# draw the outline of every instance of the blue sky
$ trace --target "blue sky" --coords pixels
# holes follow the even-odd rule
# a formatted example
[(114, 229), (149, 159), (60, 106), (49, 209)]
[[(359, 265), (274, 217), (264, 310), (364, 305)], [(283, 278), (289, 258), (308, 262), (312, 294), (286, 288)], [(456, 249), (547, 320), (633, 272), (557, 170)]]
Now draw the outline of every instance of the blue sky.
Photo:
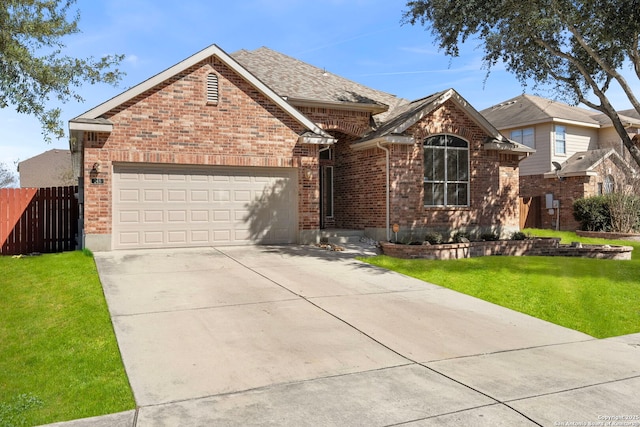
[[(429, 32), (422, 27), (400, 24), (406, 0), (239, 0), (235, 1), (207, 0), (78, 0), (74, 7), (80, 11), (80, 34), (65, 38), (65, 54), (78, 57), (99, 56), (117, 53), (127, 56), (121, 66), (126, 75), (118, 87), (103, 85), (86, 85), (78, 90), (85, 99), (84, 103), (70, 102), (62, 107), (65, 122), (173, 65), (209, 45), (215, 44), (229, 53), (242, 49), (254, 49), (265, 46), (365, 85), (409, 99), (417, 99), (452, 86), (478, 110), (485, 108), (521, 94), (523, 89), (515, 78), (500, 68), (495, 68), (485, 82), (486, 70), (482, 68), (482, 52), (473, 41), (462, 48), (460, 57), (451, 59), (438, 50)], [(23, 160), (53, 148), (68, 148), (68, 139), (55, 140), (49, 145), (42, 140), (40, 124), (29, 116), (17, 114), (13, 108), (0, 109), (0, 161), (13, 168), (14, 161)], [(616, 91), (612, 91), (611, 97), (617, 109), (630, 108), (630, 104)], [(552, 94), (538, 93), (551, 98)]]

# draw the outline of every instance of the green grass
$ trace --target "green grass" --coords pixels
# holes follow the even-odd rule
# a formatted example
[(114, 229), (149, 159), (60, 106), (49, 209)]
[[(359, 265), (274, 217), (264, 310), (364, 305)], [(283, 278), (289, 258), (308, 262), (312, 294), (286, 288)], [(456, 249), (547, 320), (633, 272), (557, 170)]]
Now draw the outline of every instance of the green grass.
[(640, 242), (616, 241), (578, 237), (575, 233), (540, 230), (524, 230), (534, 236), (561, 237), (564, 243), (579, 241), (584, 243), (621, 244), (635, 247), (631, 261), (606, 260), (560, 257), (485, 257), (455, 260), (406, 260), (383, 256), (363, 258), (364, 261), (451, 289), (600, 338), (640, 332)]
[(81, 418), (134, 409), (135, 403), (123, 366), (94, 261), (90, 254), (79, 251), (22, 258), (0, 257), (0, 426), (33, 425)]

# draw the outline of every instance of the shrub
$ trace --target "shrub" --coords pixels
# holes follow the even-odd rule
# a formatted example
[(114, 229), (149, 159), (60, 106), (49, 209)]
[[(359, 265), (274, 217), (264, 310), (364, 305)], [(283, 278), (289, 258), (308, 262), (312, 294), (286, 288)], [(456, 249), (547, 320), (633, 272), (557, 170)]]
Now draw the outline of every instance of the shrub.
[(465, 232), (459, 231), (455, 233), (454, 234), (452, 238), (452, 242), (457, 243), (465, 243), (469, 241), (470, 241), (470, 235)]
[(603, 196), (592, 196), (594, 197), (583, 198), (576, 200), (573, 205), (573, 216), (580, 224), (581, 230), (588, 231), (609, 231), (611, 228), (611, 217), (607, 197)]
[(606, 196), (611, 227), (611, 231), (623, 233), (630, 233), (640, 228), (640, 197), (633, 195), (614, 193)]
[(441, 244), (443, 241), (443, 235), (437, 232), (428, 232), (425, 236), (424, 240), (428, 242), (433, 245)]
[(495, 233), (493, 232), (485, 232), (480, 235), (480, 239), (483, 241), (495, 241), (499, 240), (499, 236)]
[(529, 237), (524, 232), (520, 231), (515, 231), (511, 236), (511, 240), (525, 240)]

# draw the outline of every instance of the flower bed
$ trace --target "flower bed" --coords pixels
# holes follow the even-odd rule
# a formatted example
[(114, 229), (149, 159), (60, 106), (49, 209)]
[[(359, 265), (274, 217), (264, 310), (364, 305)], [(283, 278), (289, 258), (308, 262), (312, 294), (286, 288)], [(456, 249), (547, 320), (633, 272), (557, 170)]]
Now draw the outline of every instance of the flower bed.
[(429, 259), (454, 259), (501, 255), (508, 256), (556, 256), (579, 257), (607, 259), (630, 260), (633, 247), (627, 246), (593, 245), (574, 244), (570, 245), (562, 245), (559, 238), (537, 238), (525, 240), (506, 240), (428, 245), (406, 245), (387, 242), (381, 242), (380, 246), (384, 254), (392, 257), (410, 259), (418, 258)]

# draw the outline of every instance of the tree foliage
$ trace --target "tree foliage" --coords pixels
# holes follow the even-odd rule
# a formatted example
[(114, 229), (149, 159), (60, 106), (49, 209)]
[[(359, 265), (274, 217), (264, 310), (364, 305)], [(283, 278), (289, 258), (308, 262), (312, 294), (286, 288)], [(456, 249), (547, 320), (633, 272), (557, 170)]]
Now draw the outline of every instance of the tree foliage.
[(473, 38), (478, 38), (484, 50), (484, 61), (489, 70), (500, 61), (524, 84), (531, 82), (553, 86), (561, 97), (575, 104), (582, 103), (607, 115), (635, 161), (640, 165), (640, 148), (633, 144), (607, 94), (612, 82), (617, 82), (635, 109), (640, 115), (640, 102), (621, 71), (630, 64), (635, 74), (634, 79), (640, 80), (640, 3), (636, 0), (531, 0), (524, 2), (517, 0), (419, 0), (408, 2), (402, 22), (429, 27), (441, 47), (450, 56), (459, 56), (459, 45)]
[(45, 139), (50, 141), (51, 134), (58, 138), (65, 136), (59, 108), (49, 108), (48, 103), (53, 100), (64, 103), (70, 100), (84, 101), (77, 90), (85, 81), (92, 84), (102, 82), (115, 85), (123, 74), (116, 67), (124, 57), (118, 55), (95, 58), (80, 59), (64, 55), (63, 37), (78, 33), (79, 12), (73, 12), (71, 8), (76, 0), (1, 0), (0, 5), (0, 108), (13, 107), (19, 112), (35, 116), (41, 123)]
[(14, 173), (9, 169), (5, 163), (0, 162), (0, 188), (4, 188), (11, 187), (16, 183), (16, 177)]

